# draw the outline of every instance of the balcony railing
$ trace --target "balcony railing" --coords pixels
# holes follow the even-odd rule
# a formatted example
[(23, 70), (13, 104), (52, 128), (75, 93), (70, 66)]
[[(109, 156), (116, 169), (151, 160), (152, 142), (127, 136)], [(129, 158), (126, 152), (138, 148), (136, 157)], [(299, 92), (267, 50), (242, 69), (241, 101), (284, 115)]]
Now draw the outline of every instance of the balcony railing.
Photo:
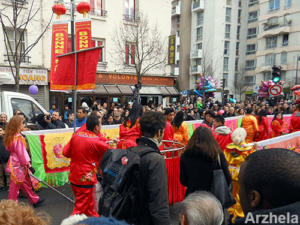
[(127, 22), (133, 23), (137, 23), (140, 19), (138, 16), (125, 14), (124, 16), (124, 20)]
[(197, 65), (195, 66), (191, 66), (190, 69), (191, 74), (198, 74), (202, 73), (202, 69), (201, 65)]
[(190, 56), (192, 58), (202, 58), (203, 54), (201, 53), (203, 53), (201, 49), (197, 50), (191, 51)]
[(107, 15), (107, 11), (102, 9), (91, 8), (90, 13), (92, 15), (102, 17), (106, 17)]
[(180, 5), (176, 5), (178, 6), (173, 6), (171, 15), (174, 16), (182, 14), (180, 12)]
[[(7, 61), (13, 62), (14, 58), (13, 60), (14, 54), (11, 54), (7, 55), (7, 54), (3, 56), (5, 57), (4, 61), (9, 62)], [(21, 63), (30, 63), (30, 61), (29, 61), (31, 57), (30, 56), (26, 56), (21, 58)]]

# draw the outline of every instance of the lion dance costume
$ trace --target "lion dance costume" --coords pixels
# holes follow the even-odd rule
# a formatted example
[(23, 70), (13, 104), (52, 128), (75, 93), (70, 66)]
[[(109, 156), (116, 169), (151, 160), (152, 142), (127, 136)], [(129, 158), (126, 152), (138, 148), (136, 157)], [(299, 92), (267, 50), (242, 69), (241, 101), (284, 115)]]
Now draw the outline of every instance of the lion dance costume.
[(244, 217), (244, 214), (240, 204), (239, 193), (239, 188), (238, 177), (241, 164), (245, 161), (246, 157), (255, 151), (253, 147), (254, 146), (247, 146), (247, 144), (245, 141), (247, 134), (244, 128), (237, 128), (232, 134), (232, 141), (234, 142), (226, 146), (226, 148), (224, 152), (229, 168), (232, 177), (233, 191), (233, 195), (236, 201), (236, 204), (234, 205), (228, 210), (231, 215), (233, 215), (233, 220), (237, 217)]

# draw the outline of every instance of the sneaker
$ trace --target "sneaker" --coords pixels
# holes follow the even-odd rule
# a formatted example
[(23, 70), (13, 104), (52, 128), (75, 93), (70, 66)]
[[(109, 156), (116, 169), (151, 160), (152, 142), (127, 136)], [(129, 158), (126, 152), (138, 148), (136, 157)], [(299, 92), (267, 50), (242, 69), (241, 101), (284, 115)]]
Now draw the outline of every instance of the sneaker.
[(40, 206), (45, 200), (41, 198), (40, 198), (38, 202), (33, 204), (33, 207), (36, 208)]

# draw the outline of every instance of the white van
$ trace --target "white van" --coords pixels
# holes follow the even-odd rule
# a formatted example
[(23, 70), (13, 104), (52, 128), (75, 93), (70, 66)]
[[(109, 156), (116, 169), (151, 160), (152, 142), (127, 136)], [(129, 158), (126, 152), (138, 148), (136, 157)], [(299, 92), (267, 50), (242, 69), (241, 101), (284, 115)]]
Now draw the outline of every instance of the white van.
[(0, 92), (0, 112), (5, 112), (8, 117), (8, 121), (13, 115), (14, 111), (18, 110), (22, 111), (25, 115), (27, 123), (27, 126), (32, 129), (36, 129), (35, 119), (38, 115), (43, 114), (47, 112), (35, 99), (28, 95), (16, 92), (5, 91), (1, 91), (3, 92)]

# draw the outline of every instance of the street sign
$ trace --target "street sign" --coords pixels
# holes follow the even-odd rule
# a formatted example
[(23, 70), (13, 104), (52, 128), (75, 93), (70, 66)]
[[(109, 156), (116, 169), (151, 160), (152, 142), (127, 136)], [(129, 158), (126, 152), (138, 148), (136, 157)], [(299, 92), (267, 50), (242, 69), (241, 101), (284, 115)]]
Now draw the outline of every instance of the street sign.
[(183, 90), (182, 93), (183, 96), (187, 96), (187, 90)]
[(273, 96), (278, 96), (282, 94), (283, 89), (281, 85), (280, 85), (274, 84), (276, 85), (272, 85), (269, 89), (269, 94)]

